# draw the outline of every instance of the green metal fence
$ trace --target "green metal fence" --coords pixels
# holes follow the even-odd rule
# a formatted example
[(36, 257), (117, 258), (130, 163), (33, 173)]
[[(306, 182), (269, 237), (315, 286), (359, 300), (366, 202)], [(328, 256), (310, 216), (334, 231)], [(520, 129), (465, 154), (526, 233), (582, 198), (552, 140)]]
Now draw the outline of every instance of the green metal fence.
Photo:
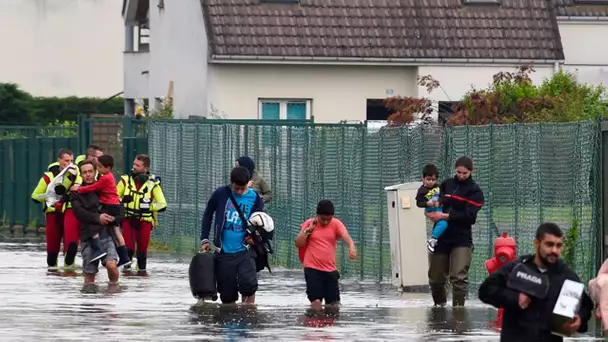
[(100, 145), (118, 161), (117, 174), (129, 170), (135, 154), (148, 152), (152, 158), (152, 171), (162, 177), (164, 190), (169, 205), (168, 210), (160, 215), (160, 227), (154, 231), (153, 241), (166, 244), (174, 253), (189, 253), (199, 246), (200, 221), (207, 199), (216, 187), (226, 184), (235, 159), (243, 154), (251, 156), (273, 190), (273, 202), (267, 207), (277, 223), (274, 264), (292, 268), (301, 267), (292, 243), (302, 221), (313, 214), (318, 199), (329, 198), (336, 204), (337, 216), (344, 221), (359, 247), (360, 257), (356, 262), (349, 262), (342, 244), (339, 249), (338, 264), (344, 275), (363, 278), (382, 279), (390, 276), (390, 258), (385, 186), (419, 179), (422, 166), (431, 161), (439, 166), (444, 178), (452, 174), (453, 163), (459, 155), (471, 155), (476, 163), (475, 178), (485, 193), (486, 203), (474, 228), (475, 251), (471, 282), (477, 284), (487, 275), (482, 261), (491, 255), (492, 241), (499, 231), (506, 231), (517, 237), (519, 254), (531, 252), (534, 231), (541, 221), (553, 220), (566, 229), (576, 224), (581, 228), (575, 256), (576, 270), (585, 281), (591, 278), (599, 265), (602, 243), (601, 218), (600, 129), (595, 122), (564, 124), (481, 126), (451, 128), (407, 127), (373, 130), (361, 125), (322, 125), (309, 122), (271, 121), (174, 120), (149, 122), (117, 116), (81, 117), (77, 128), (27, 127), (0, 127), (0, 211), (4, 225), (31, 225), (44, 222), (40, 207), (30, 201), (29, 195), (48, 164), (53, 161), (58, 148), (67, 147), (81, 154), (90, 142)]
[(114, 155), (116, 162), (116, 176), (130, 169), (134, 158), (139, 153), (147, 153), (147, 126), (145, 121), (117, 115), (106, 115), (94, 117), (81, 116), (77, 125), (69, 126), (0, 126), (0, 203), (1, 225), (12, 227), (16, 225), (36, 228), (45, 224), (41, 205), (34, 203), (30, 198), (31, 193), (49, 164), (55, 161), (59, 148), (69, 148), (77, 155), (86, 152), (87, 145), (94, 143), (106, 149), (106, 153)]
[(61, 148), (77, 149), (78, 143), (76, 126), (72, 127), (42, 127), (20, 126), (0, 126), (0, 210), (3, 226), (12, 226), (16, 225), (36, 227), (44, 223), (44, 215), (40, 206), (32, 201), (30, 197), (31, 193), (49, 164), (55, 161), (57, 152)]
[(160, 216), (160, 228), (154, 232), (154, 240), (167, 244), (175, 252), (189, 252), (198, 247), (201, 217), (208, 198), (216, 187), (227, 184), (229, 172), (240, 155), (250, 155), (273, 189), (273, 202), (267, 207), (277, 222), (274, 263), (289, 268), (300, 267), (293, 241), (301, 222), (313, 214), (318, 199), (329, 198), (336, 204), (337, 216), (344, 221), (359, 248), (360, 258), (355, 262), (349, 262), (343, 244), (338, 250), (338, 265), (345, 275), (379, 279), (390, 277), (390, 259), (385, 186), (419, 179), (422, 166), (431, 162), (439, 166), (444, 178), (453, 175), (453, 162), (461, 155), (473, 156), (477, 169), (473, 176), (485, 192), (486, 205), (479, 214), (478, 222), (474, 228), (474, 261), (471, 271), (471, 282), (478, 285), (487, 274), (482, 261), (491, 256), (493, 239), (503, 230), (517, 238), (519, 254), (531, 252), (535, 229), (542, 221), (551, 220), (568, 230), (575, 222), (581, 228), (576, 250), (576, 271), (587, 281), (595, 272), (600, 251), (600, 205), (599, 130), (596, 123), (485, 126), (448, 128), (408, 127), (372, 130), (364, 126), (299, 124), (279, 122), (242, 123), (174, 120), (169, 122), (152, 122), (149, 128), (149, 146), (153, 171), (163, 177), (163, 187), (168, 203), (168, 210)]

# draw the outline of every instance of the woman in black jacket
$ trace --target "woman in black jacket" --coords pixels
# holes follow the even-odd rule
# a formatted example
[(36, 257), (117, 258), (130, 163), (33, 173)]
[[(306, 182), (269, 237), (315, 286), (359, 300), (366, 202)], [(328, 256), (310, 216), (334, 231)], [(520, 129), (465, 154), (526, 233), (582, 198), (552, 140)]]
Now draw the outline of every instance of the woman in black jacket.
[(429, 283), (435, 305), (446, 305), (446, 290), (445, 286), (448, 273), (452, 286), (453, 306), (464, 306), (468, 282), (468, 273), (472, 260), (473, 243), (472, 238), (472, 225), (475, 224), (478, 212), (484, 204), (484, 196), (482, 191), (472, 178), (471, 174), (474, 170), (472, 158), (464, 156), (457, 159), (455, 164), (456, 174), (453, 178), (445, 180), (440, 187), (441, 194), (440, 201), (443, 207), (443, 212), (428, 212), (424, 214), (434, 222), (444, 219), (448, 221), (448, 229), (439, 237), (434, 253), (429, 256)]

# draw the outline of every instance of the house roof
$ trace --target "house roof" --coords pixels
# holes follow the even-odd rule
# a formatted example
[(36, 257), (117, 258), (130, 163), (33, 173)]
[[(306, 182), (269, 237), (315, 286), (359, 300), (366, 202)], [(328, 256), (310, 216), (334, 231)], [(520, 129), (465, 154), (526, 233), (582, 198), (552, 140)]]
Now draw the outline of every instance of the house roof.
[(211, 51), (212, 59), (235, 58), (277, 59), (281, 58), (300, 59), (324, 58), (329, 59), (406, 59), (410, 60), (427, 59), (460, 60), (466, 59), (489, 60), (562, 60), (564, 57), (554, 9), (547, 0), (502, 0), (502, 5), (474, 4), (463, 5), (463, 0), (300, 0), (300, 4), (263, 3), (259, 0), (201, 0), (203, 7)]
[(593, 2), (589, 1), (586, 2), (574, 0), (552, 0), (557, 10), (557, 15), (563, 17), (608, 17), (608, 1), (602, 4), (593, 4)]

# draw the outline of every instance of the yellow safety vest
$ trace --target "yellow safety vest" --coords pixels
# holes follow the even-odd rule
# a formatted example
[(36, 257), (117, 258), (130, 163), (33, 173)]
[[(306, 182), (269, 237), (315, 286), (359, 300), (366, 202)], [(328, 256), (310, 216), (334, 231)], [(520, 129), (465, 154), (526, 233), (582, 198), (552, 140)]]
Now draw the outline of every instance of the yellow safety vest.
[[(138, 190), (134, 179), (129, 175), (123, 175), (117, 187), (118, 194), (122, 201), (125, 209), (125, 216), (128, 218), (140, 218), (141, 220), (153, 223), (157, 226), (157, 220), (156, 213), (166, 210), (166, 201), (160, 185), (160, 178), (150, 174), (149, 179)], [(124, 198), (128, 196), (132, 197), (132, 200), (124, 204)]]

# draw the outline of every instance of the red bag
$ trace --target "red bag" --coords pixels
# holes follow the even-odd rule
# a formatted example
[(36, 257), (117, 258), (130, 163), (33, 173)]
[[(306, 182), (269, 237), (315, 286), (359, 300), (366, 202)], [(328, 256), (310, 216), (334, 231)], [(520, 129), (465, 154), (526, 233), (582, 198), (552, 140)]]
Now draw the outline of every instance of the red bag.
[[(306, 249), (306, 244), (304, 247), (298, 248), (298, 255), (301, 262), (302, 264), (304, 261), (304, 260)], [(314, 226), (316, 223), (316, 219), (314, 219), (309, 226)]]

